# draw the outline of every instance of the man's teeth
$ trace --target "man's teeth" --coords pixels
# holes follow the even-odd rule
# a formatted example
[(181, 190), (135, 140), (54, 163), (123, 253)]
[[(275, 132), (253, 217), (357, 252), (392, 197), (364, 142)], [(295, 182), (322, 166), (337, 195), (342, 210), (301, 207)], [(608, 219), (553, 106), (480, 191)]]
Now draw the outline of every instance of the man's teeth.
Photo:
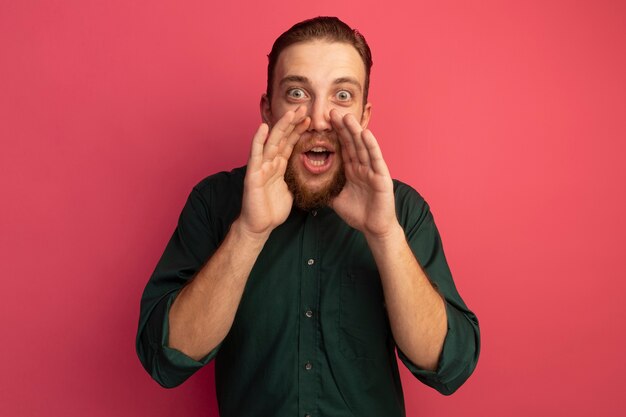
[(313, 148), (306, 152), (307, 158), (311, 166), (320, 167), (326, 164), (330, 153), (325, 147), (318, 146)]

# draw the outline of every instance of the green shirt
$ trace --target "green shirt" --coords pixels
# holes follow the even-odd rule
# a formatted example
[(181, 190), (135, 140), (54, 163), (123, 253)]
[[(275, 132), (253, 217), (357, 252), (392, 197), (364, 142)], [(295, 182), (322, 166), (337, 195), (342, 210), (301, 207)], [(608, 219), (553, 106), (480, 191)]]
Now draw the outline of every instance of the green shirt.
[(181, 352), (168, 347), (168, 310), (179, 291), (217, 249), (241, 208), (245, 167), (207, 177), (194, 188), (180, 216), (178, 225), (143, 293), (137, 341), (137, 352), (144, 367), (157, 382), (165, 387), (177, 386), (214, 358), (217, 396), (221, 417), (268, 416), (282, 417), (405, 416), (404, 402), (395, 352), (404, 364), (419, 380), (444, 394), (451, 394), (466, 380), (475, 368), (479, 352), (479, 330), (477, 318), (466, 306), (455, 288), (444, 254), (440, 238), (427, 204), (415, 190), (400, 182), (393, 181), (397, 215), (413, 252), (430, 279), (446, 300), (448, 331), (437, 372), (425, 371), (414, 365), (395, 345), (386, 313), (381, 283), (373, 257), (362, 233), (350, 227), (329, 208), (308, 212), (294, 208), (286, 221), (272, 232), (251, 272), (231, 329), (221, 344), (200, 361), (195, 361)]

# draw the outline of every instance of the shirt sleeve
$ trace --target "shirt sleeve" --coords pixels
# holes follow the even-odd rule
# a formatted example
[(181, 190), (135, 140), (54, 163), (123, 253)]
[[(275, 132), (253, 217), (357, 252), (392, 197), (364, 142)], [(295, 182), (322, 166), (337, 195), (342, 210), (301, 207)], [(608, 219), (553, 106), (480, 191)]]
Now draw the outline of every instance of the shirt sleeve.
[(180, 290), (195, 274), (215, 251), (219, 244), (219, 239), (213, 226), (208, 206), (202, 194), (195, 187), (187, 201), (179, 218), (178, 224), (142, 295), (136, 345), (137, 354), (144, 368), (161, 386), (169, 388), (179, 385), (216, 356), (219, 346), (198, 362), (178, 350), (168, 347), (169, 327), (169, 310)]
[(456, 289), (443, 249), (441, 239), (428, 205), (415, 190), (401, 183), (396, 189), (396, 202), (399, 219), (404, 228), (408, 242), (416, 258), (433, 284), (444, 299), (447, 316), (447, 333), (438, 366), (434, 372), (421, 369), (407, 358), (405, 354), (398, 349), (398, 357), (417, 379), (445, 395), (449, 395), (456, 391), (474, 371), (478, 360), (480, 349), (480, 335), (478, 319), (474, 313), (470, 311)]

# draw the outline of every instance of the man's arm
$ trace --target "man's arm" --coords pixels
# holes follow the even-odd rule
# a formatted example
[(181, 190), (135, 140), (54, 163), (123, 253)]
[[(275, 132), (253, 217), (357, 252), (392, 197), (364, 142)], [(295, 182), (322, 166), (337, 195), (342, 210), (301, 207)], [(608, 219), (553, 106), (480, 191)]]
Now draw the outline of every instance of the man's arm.
[(444, 301), (434, 288), (417, 261), (406, 240), (403, 229), (398, 225), (386, 236), (366, 235), (366, 239), (375, 259), (381, 278), (387, 310), (394, 338), (398, 346), (413, 363), (425, 370), (436, 371), (447, 331), (447, 321)]
[(331, 114), (331, 120), (340, 137), (347, 184), (332, 204), (333, 209), (351, 226), (364, 233), (377, 265), (381, 279), (392, 332), (397, 345), (410, 360), (422, 369), (436, 370), (447, 332), (447, 321), (444, 301), (433, 287), (411, 251), (396, 215), (392, 180), (377, 142), (370, 131), (361, 127), (352, 114), (342, 117), (334, 110)]
[(191, 282), (182, 289), (172, 305), (169, 314), (169, 337), (168, 346), (184, 353), (195, 360), (199, 360), (220, 344), (230, 329), (250, 272), (266, 240), (264, 235), (255, 236), (246, 232), (237, 219), (232, 225), (223, 242), (207, 263), (196, 275)]
[(307, 110), (303, 107), (293, 112), (287, 112), (276, 124), (270, 132), (267, 124), (262, 124), (254, 137), (245, 178), (241, 214), (233, 223), (223, 242), (206, 264), (180, 292), (171, 307), (169, 317), (169, 347), (176, 349), (197, 360), (205, 356), (223, 340), (232, 325), (249, 273), (272, 230), (285, 221), (291, 209), (293, 199), (283, 178), (289, 157), (300, 136), (308, 127), (310, 119), (305, 116)]

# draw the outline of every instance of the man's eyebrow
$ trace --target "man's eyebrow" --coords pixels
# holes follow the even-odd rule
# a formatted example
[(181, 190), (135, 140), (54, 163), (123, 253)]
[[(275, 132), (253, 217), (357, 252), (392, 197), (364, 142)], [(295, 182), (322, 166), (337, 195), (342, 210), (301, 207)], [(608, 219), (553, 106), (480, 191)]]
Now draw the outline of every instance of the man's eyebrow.
[(351, 84), (358, 88), (360, 92), (362, 89), (361, 84), (359, 83), (357, 79), (350, 77), (342, 77), (337, 79), (334, 82), (334, 84), (342, 84), (346, 83)]
[(308, 84), (309, 82), (308, 78), (303, 76), (295, 75), (288, 75), (281, 79), (279, 83), (281, 86), (286, 83), (292, 82)]

